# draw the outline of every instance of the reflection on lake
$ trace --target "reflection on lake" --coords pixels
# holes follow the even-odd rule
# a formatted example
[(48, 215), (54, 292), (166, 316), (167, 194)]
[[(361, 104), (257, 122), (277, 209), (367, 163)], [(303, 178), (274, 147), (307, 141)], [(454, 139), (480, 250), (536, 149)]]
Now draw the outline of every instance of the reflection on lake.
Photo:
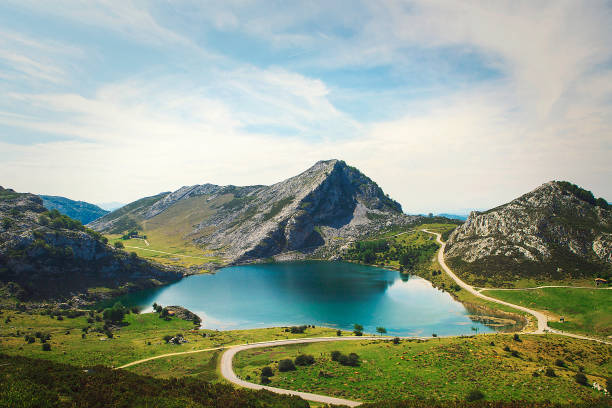
[(150, 311), (153, 302), (165, 305), (179, 305), (187, 308), (201, 316), (203, 321), (202, 327), (221, 330), (309, 324), (349, 329), (356, 323), (363, 324), (366, 333), (373, 333), (378, 325), (387, 328), (389, 335), (414, 336), (473, 334), (476, 327), (480, 333), (494, 331), (489, 327), (469, 319), (469, 313), (461, 303), (456, 301), (447, 293), (432, 287), (430, 282), (415, 276), (401, 275), (397, 272), (363, 265), (339, 262), (292, 262), (229, 267), (219, 270), (216, 274), (191, 276), (169, 286), (127, 295), (119, 299), (126, 305), (139, 305)]

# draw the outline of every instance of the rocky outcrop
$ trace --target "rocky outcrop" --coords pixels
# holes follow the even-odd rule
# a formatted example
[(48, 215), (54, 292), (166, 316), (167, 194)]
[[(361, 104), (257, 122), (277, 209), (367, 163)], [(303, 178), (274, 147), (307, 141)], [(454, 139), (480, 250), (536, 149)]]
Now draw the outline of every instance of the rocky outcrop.
[(0, 285), (12, 282), (11, 287), (21, 288), (11, 291), (23, 299), (65, 298), (84, 293), (91, 287), (119, 288), (126, 285), (149, 286), (178, 279), (183, 275), (180, 271), (152, 264), (138, 257), (110, 247), (102, 236), (84, 227), (79, 223), (68, 218), (55, 218), (47, 212), (40, 197), (30, 194), (21, 194), (0, 188)]
[[(342, 242), (395, 225), (409, 224), (419, 218), (403, 215), (400, 204), (389, 198), (378, 185), (358, 170), (339, 160), (328, 160), (319, 162), (301, 174), (270, 186), (220, 186), (209, 184), (184, 187), (174, 192), (160, 195), (145, 208), (141, 200), (122, 208), (123, 214), (112, 213), (92, 223), (91, 227), (103, 232), (112, 232), (118, 225), (138, 223), (146, 232), (147, 225), (154, 225), (160, 230), (173, 228), (163, 216), (171, 211), (196, 212), (192, 206), (206, 207), (207, 211), (196, 224), (190, 225), (183, 238), (214, 251), (217, 255), (233, 262), (243, 262), (297, 251), (303, 253), (336, 246)], [(124, 212), (125, 207), (134, 206), (134, 211)]]
[(549, 279), (579, 278), (608, 273), (612, 266), (612, 214), (605, 201), (595, 201), (590, 193), (566, 182), (552, 181), (504, 205), (482, 213), (473, 212), (464, 224), (459, 227), (450, 235), (446, 246), (445, 257), (458, 269), (471, 274), (476, 281), (489, 281), (493, 278), (503, 281), (510, 281), (525, 277)]

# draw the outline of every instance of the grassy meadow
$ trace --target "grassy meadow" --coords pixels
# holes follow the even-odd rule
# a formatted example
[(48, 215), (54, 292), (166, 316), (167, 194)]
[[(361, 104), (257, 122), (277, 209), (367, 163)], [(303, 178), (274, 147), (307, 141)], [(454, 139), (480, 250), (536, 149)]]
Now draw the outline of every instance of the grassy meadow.
[[(265, 340), (336, 335), (336, 329), (322, 328), (308, 328), (304, 334), (294, 334), (285, 332), (283, 328), (273, 328), (227, 331), (195, 330), (192, 322), (173, 317), (169, 321), (159, 318), (157, 313), (129, 314), (124, 317), (126, 325), (113, 330), (113, 338), (109, 339), (104, 333), (95, 332), (91, 329), (103, 327), (104, 322), (87, 323), (88, 316), (69, 318), (65, 317), (61, 321), (46, 315), (30, 314), (23, 312), (2, 310), (0, 316), (0, 353), (11, 355), (39, 358), (80, 366), (103, 365), (117, 367), (133, 361), (167, 353), (196, 350)], [(37, 338), (34, 343), (28, 344), (25, 340), (26, 335), (34, 336), (38, 332), (50, 335), (50, 351), (43, 351), (41, 341)], [(189, 342), (181, 345), (168, 344), (162, 339), (167, 335), (173, 336), (180, 333)], [(84, 330), (90, 328), (83, 339)], [(168, 374), (174, 368), (168, 366)]]
[[(527, 307), (548, 312), (556, 320), (549, 323), (550, 327), (570, 332), (607, 337), (612, 335), (612, 290), (600, 289), (570, 288), (542, 288), (540, 289), (518, 290), (484, 290), (483, 294)], [(560, 316), (564, 318), (564, 322), (559, 321)]]
[[(486, 400), (495, 401), (523, 400), (532, 401), (574, 402), (601, 397), (602, 393), (576, 382), (574, 376), (582, 369), (589, 381), (605, 384), (605, 378), (612, 375), (612, 348), (606, 345), (551, 335), (522, 335), (517, 342), (512, 335), (497, 334), (463, 338), (444, 338), (428, 340), (403, 340), (397, 345), (389, 341), (363, 341), (328, 343), (316, 343), (247, 350), (236, 355), (234, 363), (235, 369), (241, 378), (259, 382), (262, 368), (268, 366), (272, 368), (271, 386), (304, 391), (370, 402), (385, 399), (410, 399), (463, 400), (470, 391), (477, 389), (483, 393)], [(297, 366), (296, 371), (278, 372), (278, 361), (288, 358), (292, 359), (301, 354), (314, 355), (315, 363), (310, 366)], [(331, 359), (331, 352), (337, 350), (344, 354), (357, 353), (361, 362), (358, 367), (344, 366)], [(546, 369), (553, 369), (555, 377), (546, 376)]]

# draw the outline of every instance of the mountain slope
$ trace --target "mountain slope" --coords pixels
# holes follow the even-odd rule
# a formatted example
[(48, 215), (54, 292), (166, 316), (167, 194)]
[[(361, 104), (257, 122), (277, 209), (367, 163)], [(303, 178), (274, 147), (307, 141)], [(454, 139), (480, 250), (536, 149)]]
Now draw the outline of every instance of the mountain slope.
[(50, 210), (56, 209), (61, 213), (79, 221), (83, 224), (86, 224), (109, 213), (110, 212), (92, 204), (82, 201), (77, 201), (58, 196), (38, 195), (42, 198), (44, 207)]
[(9, 294), (23, 300), (36, 300), (52, 298), (64, 298), (83, 293), (92, 287), (122, 288), (126, 289), (130, 286), (149, 287), (180, 278), (181, 272), (156, 265), (108, 246), (105, 238), (98, 233), (82, 226), (80, 222), (61, 214), (56, 210), (48, 211), (43, 207), (41, 198), (32, 194), (24, 194), (0, 187), (0, 287), (4, 284)]
[(230, 261), (242, 262), (250, 259), (263, 258), (293, 251), (310, 251), (339, 244), (343, 241), (393, 225), (410, 223), (419, 218), (403, 215), (400, 204), (386, 196), (378, 185), (358, 170), (339, 160), (319, 161), (301, 174), (270, 186), (259, 185), (243, 187), (208, 184), (184, 187), (172, 193), (163, 193), (150, 199), (145, 206), (140, 200), (91, 223), (91, 227), (103, 233), (123, 232), (118, 226), (129, 226), (145, 232), (149, 236), (180, 237), (185, 241), (199, 245)]
[(467, 221), (452, 233), (446, 246), (445, 255), (452, 266), (463, 273), (474, 284), (499, 286), (503, 284), (509, 285), (523, 277), (543, 281), (588, 278), (599, 276), (610, 276), (612, 269), (612, 211), (604, 199), (595, 200), (591, 193), (567, 182), (554, 181), (545, 184), (511, 202), (483, 213), (472, 212)]

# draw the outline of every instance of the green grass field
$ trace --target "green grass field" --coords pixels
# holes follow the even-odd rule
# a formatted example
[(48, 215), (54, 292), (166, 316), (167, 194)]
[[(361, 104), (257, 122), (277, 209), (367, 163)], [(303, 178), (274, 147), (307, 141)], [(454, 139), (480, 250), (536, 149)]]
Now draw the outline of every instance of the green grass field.
[[(483, 335), (471, 338), (449, 338), (424, 341), (403, 341), (397, 346), (388, 341), (365, 341), (307, 344), (248, 350), (237, 354), (234, 364), (236, 372), (242, 378), (258, 382), (262, 367), (269, 366), (274, 370), (271, 386), (311, 392), (364, 401), (375, 401), (388, 398), (411, 399), (463, 400), (470, 390), (479, 389), (490, 401), (505, 401), (512, 400), (570, 402), (601, 396), (599, 392), (576, 383), (573, 377), (582, 367), (589, 380), (605, 384), (605, 377), (612, 375), (612, 348), (607, 345), (550, 335), (524, 335), (516, 342), (511, 335)], [(277, 362), (282, 359), (295, 357), (300, 354), (310, 354), (316, 358), (313, 366), (298, 366), (296, 371), (278, 372)], [(330, 354), (334, 349), (346, 354), (353, 352), (361, 357), (361, 365), (357, 367), (343, 366), (331, 360)], [(553, 368), (557, 376), (553, 378), (544, 375), (545, 368)], [(563, 360), (565, 367), (554, 365), (557, 359)], [(504, 350), (505, 345), (517, 355)]]
[[(612, 335), (612, 290), (572, 288), (541, 288), (543, 289), (505, 291), (501, 290), (485, 290), (483, 294), (517, 304), (532, 308), (550, 312), (557, 319), (548, 324), (552, 327), (566, 331), (607, 337)], [(565, 322), (559, 322), (560, 316), (564, 317)]]
[[(3, 322), (0, 328), (0, 351), (5, 354), (47, 359), (79, 366), (90, 366), (98, 364), (117, 367), (133, 361), (162, 354), (276, 339), (318, 336), (335, 336), (336, 330), (327, 328), (308, 328), (304, 334), (293, 334), (285, 332), (283, 328), (274, 328), (228, 331), (193, 330), (193, 323), (176, 318), (166, 321), (154, 313), (126, 315), (125, 321), (129, 324), (113, 332), (115, 337), (109, 340), (104, 333), (90, 332), (82, 339), (82, 329), (89, 326), (101, 327), (104, 322), (87, 323), (87, 317), (65, 318), (61, 321), (45, 316), (3, 310), (0, 316)], [(30, 344), (24, 340), (25, 334), (34, 335), (37, 331), (50, 334), (51, 351), (43, 351), (40, 341)], [(180, 345), (166, 344), (162, 337), (166, 335), (173, 335), (182, 333), (189, 343)], [(8, 317), (11, 322), (4, 323)]]

